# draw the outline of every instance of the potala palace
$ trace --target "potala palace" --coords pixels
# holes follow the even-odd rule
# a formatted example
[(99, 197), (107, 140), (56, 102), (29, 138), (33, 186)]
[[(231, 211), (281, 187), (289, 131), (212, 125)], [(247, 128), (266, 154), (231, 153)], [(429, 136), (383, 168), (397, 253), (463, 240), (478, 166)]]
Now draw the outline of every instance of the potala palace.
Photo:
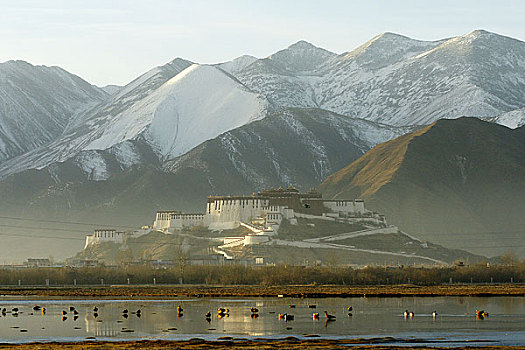
[[(365, 208), (364, 201), (359, 199), (325, 200), (319, 192), (313, 190), (306, 193), (301, 193), (295, 187), (271, 189), (249, 195), (239, 196), (212, 196), (208, 197), (204, 213), (185, 213), (175, 210), (166, 210), (157, 212), (151, 229), (169, 234), (185, 229), (199, 226), (214, 231), (220, 231), (234, 229), (243, 226), (252, 232), (244, 237), (230, 237), (224, 239), (223, 248), (236, 246), (257, 244), (270, 241), (272, 236), (276, 235), (283, 219), (287, 220), (293, 225), (297, 224), (297, 219), (319, 219), (338, 222), (371, 224), (375, 226), (386, 226), (386, 221), (384, 216), (370, 211)], [(96, 230), (93, 234), (86, 237), (86, 247), (93, 244), (106, 241), (119, 243), (123, 242), (124, 233), (109, 229)], [(137, 236), (148, 232), (148, 227), (143, 227), (140, 231), (134, 232), (131, 236)]]
[[(349, 266), (365, 266), (369, 264), (396, 266), (407, 264), (430, 265), (445, 265), (465, 256), (463, 252), (449, 249), (424, 241), (399, 230), (395, 225), (388, 225), (384, 216), (365, 208), (364, 200), (358, 199), (323, 199), (321, 193), (313, 190), (303, 193), (291, 186), (287, 188), (270, 189), (249, 195), (221, 196), (208, 196), (204, 213), (186, 213), (175, 210), (164, 210), (156, 212), (153, 224), (131, 232), (121, 232), (111, 229), (101, 229), (86, 237), (85, 254), (80, 256), (86, 259), (107, 259), (115, 263), (147, 263), (153, 266), (173, 266), (179, 264), (201, 265), (248, 264), (258, 265), (287, 264), (305, 266), (312, 266), (342, 264)], [(117, 245), (98, 250), (98, 243), (110, 242)]]
[(225, 238), (223, 247), (229, 247), (237, 245), (248, 245), (261, 243), (269, 241), (273, 235), (277, 234), (282, 220), (286, 218), (292, 225), (297, 224), (297, 218), (328, 220), (351, 223), (368, 223), (376, 225), (386, 225), (385, 217), (372, 212), (366, 209), (363, 200), (323, 200), (320, 193), (313, 190), (306, 193), (301, 193), (295, 187), (272, 189), (244, 196), (210, 196), (207, 201), (205, 213), (184, 213), (174, 210), (157, 212), (152, 229), (168, 233), (172, 233), (182, 229), (201, 226), (213, 231), (233, 229), (243, 225), (253, 232), (243, 237), (235, 237)]

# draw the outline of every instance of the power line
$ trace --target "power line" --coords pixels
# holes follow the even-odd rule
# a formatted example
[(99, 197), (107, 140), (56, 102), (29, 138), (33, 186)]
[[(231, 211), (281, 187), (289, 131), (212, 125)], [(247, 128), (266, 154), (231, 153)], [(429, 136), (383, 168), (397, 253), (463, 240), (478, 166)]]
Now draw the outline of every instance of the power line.
[(136, 227), (132, 226), (118, 225), (114, 225), (94, 223), (82, 222), (69, 221), (51, 220), (40, 219), (26, 218), (18, 217), (4, 216), (0, 216), (0, 219), (14, 220), (19, 221), (31, 221), (49, 223), (67, 224), (74, 225), (92, 226), (105, 227), (115, 227), (135, 229)]
[(42, 238), (47, 239), (53, 239), (72, 240), (79, 240), (83, 241), (86, 239), (81, 238), (69, 237), (49, 236), (43, 236), (39, 235), (39, 236), (32, 235), (16, 234), (12, 234), (0, 233), (0, 236), (20, 237), (33, 238), (38, 238), (38, 239)]
[(47, 227), (49, 228), (44, 227), (26, 226), (18, 226), (14, 225), (0, 224), (0, 227), (4, 227), (20, 229), (32, 229), (36, 230), (55, 231), (74, 232), (86, 233), (86, 230), (77, 230), (71, 229), (57, 228), (53, 228)]

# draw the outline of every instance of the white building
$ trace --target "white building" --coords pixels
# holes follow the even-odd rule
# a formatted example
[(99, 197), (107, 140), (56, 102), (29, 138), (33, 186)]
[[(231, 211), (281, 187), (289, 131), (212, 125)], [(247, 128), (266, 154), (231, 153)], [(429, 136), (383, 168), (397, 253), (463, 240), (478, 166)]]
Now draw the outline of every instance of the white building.
[(86, 240), (84, 249), (91, 245), (103, 242), (108, 242), (123, 243), (123, 237), (124, 233), (117, 231), (114, 229), (97, 229), (93, 231), (93, 235), (86, 236)]
[[(313, 191), (302, 193), (292, 187), (287, 189), (271, 189), (245, 196), (210, 196), (207, 201), (205, 213), (197, 213), (188, 214), (173, 210), (157, 212), (153, 228), (160, 231), (169, 232), (197, 226), (202, 226), (211, 230), (220, 230), (233, 229), (245, 224), (258, 226), (263, 230), (276, 232), (283, 219), (289, 220), (292, 224), (297, 224), (297, 218), (319, 218), (353, 222), (372, 222), (378, 224), (385, 223), (384, 217), (373, 213), (365, 208), (364, 201), (359, 199), (351, 200), (324, 200), (319, 192)], [(246, 241), (260, 241), (258, 238)], [(268, 235), (260, 232), (255, 235)]]

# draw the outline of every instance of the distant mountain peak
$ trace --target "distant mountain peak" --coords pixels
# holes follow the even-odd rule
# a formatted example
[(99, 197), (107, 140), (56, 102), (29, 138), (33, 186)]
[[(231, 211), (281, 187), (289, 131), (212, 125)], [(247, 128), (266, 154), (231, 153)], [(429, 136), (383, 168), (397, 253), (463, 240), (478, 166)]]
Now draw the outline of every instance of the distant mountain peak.
[(506, 36), (502, 35), (492, 32), (480, 29), (478, 29), (466, 34), (450, 39), (446, 42), (466, 43), (485, 42), (490, 42), (499, 45), (503, 42), (511, 40), (510, 41), (520, 42), (522, 41)]
[(217, 64), (217, 66), (221, 68), (223, 70), (233, 75), (234, 75), (254, 62), (257, 61), (257, 58), (253, 56), (249, 55), (242, 55), (230, 61), (225, 62)]
[(473, 36), (491, 35), (492, 35), (496, 34), (482, 29), (477, 29), (466, 35)]
[(390, 32), (384, 32), (374, 37), (354, 50), (347, 53), (341, 56), (341, 60), (356, 60), (362, 66), (366, 66), (371, 69), (375, 69), (390, 65), (396, 62), (407, 59), (413, 56), (434, 48), (442, 42), (436, 41), (425, 41), (413, 39), (402, 35)]
[(336, 54), (327, 50), (323, 49), (303, 40), (301, 40), (277, 52), (267, 58), (281, 65), (286, 69), (290, 71), (308, 71), (316, 68), (331, 58), (336, 56)]
[(384, 32), (380, 34), (371, 39), (369, 42), (371, 42), (379, 40), (399, 40), (414, 41), (418, 41), (418, 40), (410, 38), (410, 37), (395, 33), (391, 32)]
[(167, 63), (167, 65), (174, 64), (178, 64), (188, 62), (192, 62), (188, 60), (181, 57), (177, 57), (171, 60), (171, 61)]
[(297, 49), (301, 50), (306, 49), (317, 49), (324, 50), (304, 40), (300, 40), (295, 43), (287, 47), (287, 49), (293, 50), (297, 50)]

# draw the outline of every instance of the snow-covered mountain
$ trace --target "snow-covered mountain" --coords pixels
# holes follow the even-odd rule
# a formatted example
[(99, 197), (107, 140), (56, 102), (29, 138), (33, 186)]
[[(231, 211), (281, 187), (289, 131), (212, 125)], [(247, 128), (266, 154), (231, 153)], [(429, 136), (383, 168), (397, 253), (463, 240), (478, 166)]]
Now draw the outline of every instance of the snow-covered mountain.
[[(462, 116), (492, 117), (525, 106), (525, 42), (480, 30), (465, 35), (432, 42), (420, 41), (390, 33), (381, 34), (353, 51), (336, 56), (323, 50), (301, 42), (267, 58), (258, 60), (234, 75), (251, 89), (263, 94), (280, 105), (294, 107), (317, 107), (343, 114), (394, 125), (428, 124), (440, 118), (455, 118)], [(292, 65), (293, 59), (273, 59), (281, 55), (297, 58), (298, 65)], [(305, 57), (310, 57), (311, 65), (304, 65)], [(311, 46), (305, 51), (304, 46)]]
[(58, 67), (35, 66), (23, 61), (9, 61), (0, 64), (0, 162), (38, 147), (56, 139), (63, 131), (74, 116), (104, 100), (108, 96), (104, 91), (90, 84), (78, 77)]
[(316, 83), (321, 77), (318, 71), (328, 61), (337, 55), (303, 41), (301, 41), (266, 58), (258, 60), (233, 75), (251, 89), (268, 97), (270, 101), (282, 106), (291, 107), (319, 107), (318, 96), (315, 90)]
[[(323, 109), (347, 116), (360, 118), (394, 126), (424, 125), (440, 118), (453, 118), (464, 115), (492, 118), (525, 106), (525, 42), (483, 31), (476, 31), (463, 36), (431, 42), (414, 40), (397, 34), (385, 33), (377, 36), (353, 51), (339, 55), (302, 41), (262, 59), (246, 55), (231, 61), (211, 66), (194, 64), (181, 58), (147, 72), (109, 96), (101, 90), (81, 81), (74, 86), (85, 95), (106, 98), (103, 102), (94, 98), (84, 103), (59, 99), (74, 112), (41, 114), (26, 106), (27, 102), (18, 103), (30, 122), (28, 130), (38, 136), (28, 142), (12, 141), (19, 134), (11, 124), (24, 127), (12, 113), (1, 125), (0, 151), (18, 147), (18, 153), (30, 151), (0, 166), (0, 177), (31, 168), (42, 168), (52, 163), (65, 161), (83, 151), (95, 151), (113, 148), (130, 140), (142, 139), (152, 146), (160, 161), (176, 158), (202, 143), (223, 133), (264, 117), (269, 108), (297, 107)], [(57, 68), (37, 67), (25, 63), (26, 69), (56, 71), (69, 78), (68, 74)], [(128, 154), (128, 159), (122, 159), (123, 167), (140, 161), (134, 154)], [(499, 118), (502, 123), (516, 117), (519, 112)], [(16, 90), (19, 99), (28, 94), (29, 89)], [(127, 146), (122, 146), (121, 155), (132, 152)], [(63, 90), (68, 84), (58, 84)], [(55, 99), (63, 94), (52, 94)]]
[(129, 84), (106, 102), (77, 117), (70, 125), (65, 133), (54, 142), (8, 161), (0, 165), (0, 177), (32, 168), (40, 169), (56, 162), (62, 162), (74, 157), (82, 151), (92, 151), (76, 158), (86, 173), (91, 174), (91, 179), (102, 180), (110, 174), (103, 159), (99, 157), (95, 151), (113, 148), (119, 152), (122, 168), (141, 161), (133, 148), (126, 141), (141, 139), (149, 144), (160, 160), (171, 159), (183, 154), (205, 141), (213, 138), (227, 131), (265, 117), (268, 109), (268, 102), (264, 97), (248, 90), (236, 80), (216, 67), (203, 65), (191, 64), (186, 61), (178, 60), (161, 67), (155, 68)]

